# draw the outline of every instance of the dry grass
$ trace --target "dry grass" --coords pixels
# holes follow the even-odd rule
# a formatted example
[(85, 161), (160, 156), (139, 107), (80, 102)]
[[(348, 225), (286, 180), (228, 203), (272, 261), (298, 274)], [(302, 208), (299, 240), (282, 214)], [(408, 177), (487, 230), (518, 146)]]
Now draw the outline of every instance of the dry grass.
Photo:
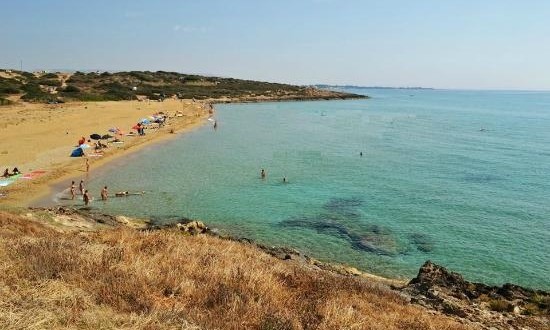
[(435, 316), (405, 302), (397, 295), (384, 287), (359, 278), (339, 276), (328, 272), (308, 269), (302, 265), (282, 261), (269, 256), (252, 246), (208, 236), (186, 236), (176, 231), (140, 232), (127, 228), (84, 233), (60, 233), (15, 215), (0, 213), (0, 329), (49, 329), (53, 328), (118, 329), (310, 329), (467, 329), (462, 325), (444, 316)]

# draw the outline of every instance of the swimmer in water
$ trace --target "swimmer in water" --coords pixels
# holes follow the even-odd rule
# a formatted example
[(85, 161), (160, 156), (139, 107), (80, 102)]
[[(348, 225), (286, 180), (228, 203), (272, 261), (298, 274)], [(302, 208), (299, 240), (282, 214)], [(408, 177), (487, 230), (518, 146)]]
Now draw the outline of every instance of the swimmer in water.
[(86, 206), (88, 206), (90, 202), (91, 199), (89, 195), (88, 190), (85, 190), (84, 194), (83, 195), (83, 199)]
[(107, 186), (103, 186), (105, 187), (101, 190), (101, 198), (104, 202), (105, 201), (108, 199), (108, 191)]
[(261, 178), (264, 179), (266, 178), (266, 173), (264, 169), (262, 167), (260, 174)]

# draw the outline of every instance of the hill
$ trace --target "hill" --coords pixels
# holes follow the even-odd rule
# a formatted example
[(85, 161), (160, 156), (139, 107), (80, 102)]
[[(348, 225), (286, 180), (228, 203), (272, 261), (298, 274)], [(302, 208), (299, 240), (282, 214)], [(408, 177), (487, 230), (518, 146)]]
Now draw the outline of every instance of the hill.
[(276, 100), (302, 100), (325, 99), (362, 98), (366, 96), (325, 90), (313, 87), (228, 78), (204, 76), (162, 71), (151, 72), (147, 71), (113, 72), (95, 72), (55, 73), (37, 72), (33, 73), (21, 71), (2, 69), (0, 73), (0, 104), (7, 104), (15, 100), (21, 100), (31, 102), (99, 101), (113, 101), (139, 99), (162, 100), (168, 97), (175, 97), (183, 99), (215, 100), (223, 102), (242, 102)]
[(5, 329), (115, 329), (253, 329), (274, 330), (307, 329), (475, 329), (443, 315), (434, 315), (426, 309), (411, 304), (397, 293), (381, 283), (358, 276), (346, 276), (320, 269), (314, 265), (295, 262), (294, 257), (280, 260), (249, 244), (207, 235), (191, 235), (177, 228), (138, 230), (119, 225), (111, 218), (100, 216), (93, 221), (84, 214), (69, 210), (53, 214), (48, 212), (27, 210), (24, 217), (0, 211), (0, 328)]

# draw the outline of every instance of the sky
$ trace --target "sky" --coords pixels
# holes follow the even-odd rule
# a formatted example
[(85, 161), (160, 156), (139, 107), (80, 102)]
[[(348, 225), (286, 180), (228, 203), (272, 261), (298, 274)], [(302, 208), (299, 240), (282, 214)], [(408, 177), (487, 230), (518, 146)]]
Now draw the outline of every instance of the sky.
[(21, 60), (24, 70), (46, 69), (118, 71), (131, 70), (172, 71), (307, 85), (320, 83), (402, 87), (411, 86), (458, 89), (497, 89), (550, 90), (550, 0), (387, 0), (383, 1), (321, 0), (219, 0), (185, 1), (97, 0), (91, 1), (57, 0), (0, 1), (0, 68), (19, 68)]

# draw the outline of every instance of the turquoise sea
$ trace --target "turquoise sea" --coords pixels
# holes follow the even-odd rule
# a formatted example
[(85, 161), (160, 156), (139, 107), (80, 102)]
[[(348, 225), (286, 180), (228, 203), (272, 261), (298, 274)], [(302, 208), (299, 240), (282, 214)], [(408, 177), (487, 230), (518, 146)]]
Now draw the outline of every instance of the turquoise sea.
[[(347, 91), (370, 95), (371, 99), (354, 100), (216, 105), (218, 128), (214, 130), (211, 123), (163, 144), (154, 145), (102, 169), (93, 172), (89, 186), (96, 196), (105, 183), (111, 190), (147, 191), (145, 195), (111, 199), (106, 203), (95, 201), (91, 207), (105, 212), (151, 218), (159, 222), (173, 221), (182, 217), (200, 219), (224, 233), (253, 239), (265, 244), (290, 246), (321, 260), (340, 262), (380, 275), (402, 278), (413, 277), (422, 263), (428, 259), (461, 273), (468, 279), (493, 284), (509, 282), (542, 289), (550, 289), (550, 92), (355, 89)], [(260, 179), (260, 168), (267, 170), (267, 179)]]

